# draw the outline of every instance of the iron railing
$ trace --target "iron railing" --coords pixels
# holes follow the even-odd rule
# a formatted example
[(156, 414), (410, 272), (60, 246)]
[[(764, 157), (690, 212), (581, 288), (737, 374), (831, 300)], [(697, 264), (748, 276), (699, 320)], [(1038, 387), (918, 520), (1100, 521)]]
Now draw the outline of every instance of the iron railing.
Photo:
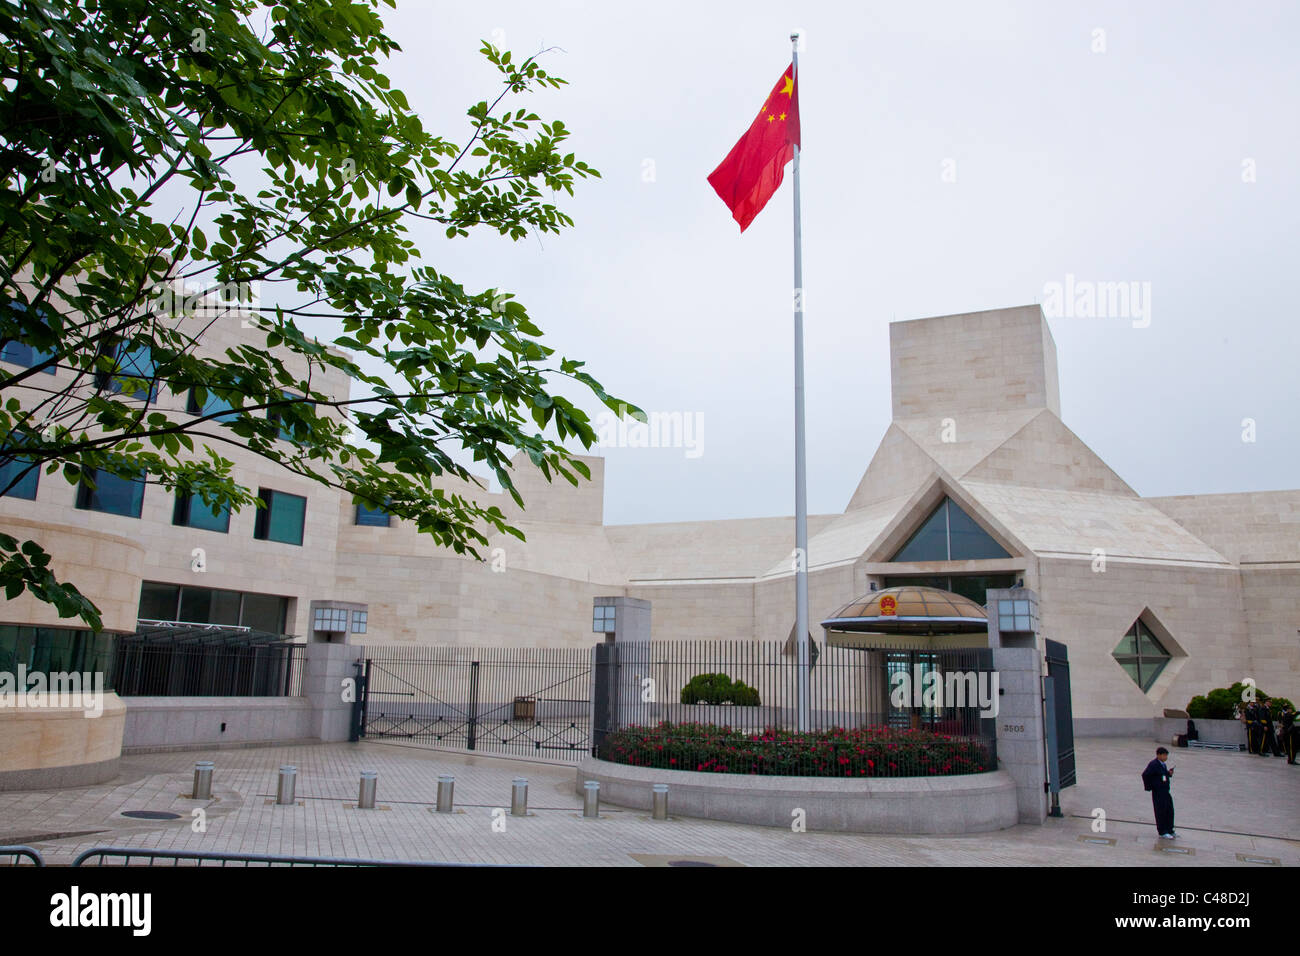
[[(133, 859), (139, 861), (136, 865), (205, 866), (203, 865), (258, 867), (284, 866), (289, 867), (471, 867), (496, 865), (491, 864), (408, 861), (236, 853), (212, 851), (185, 851), (114, 847), (95, 847), (81, 853), (74, 860), (71, 866), (128, 866)], [(120, 863), (106, 863), (105, 859), (118, 859)]]
[[(46, 865), (39, 851), (29, 846), (15, 845), (0, 846), (0, 865), (12, 866), (31, 865), (42, 867)], [(25, 859), (28, 863), (24, 864)]]
[(998, 691), (990, 650), (822, 646), (810, 671), (806, 726), (800, 727), (798, 681), (800, 668), (790, 646), (777, 642), (705, 641), (597, 645), (592, 754), (607, 760), (666, 769), (779, 775), (855, 777), (952, 775), (997, 770), (995, 715)]
[(306, 645), (292, 643), (214, 644), (145, 641), (121, 639), (115, 650), (112, 675), (114, 687), (119, 696), (225, 696), (288, 697), (301, 696), (306, 657)]
[(369, 645), (364, 648), (366, 659), (358, 710), (358, 735), (367, 738), (398, 738), (438, 748), (496, 751), (524, 756), (577, 759), (590, 752), (589, 726), (591, 654), (589, 648), (544, 648)]

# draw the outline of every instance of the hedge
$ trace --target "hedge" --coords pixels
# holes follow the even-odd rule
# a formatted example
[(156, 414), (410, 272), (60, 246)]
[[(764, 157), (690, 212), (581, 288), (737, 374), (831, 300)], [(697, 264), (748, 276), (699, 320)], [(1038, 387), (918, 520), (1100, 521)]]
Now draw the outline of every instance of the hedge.
[(920, 730), (875, 727), (804, 732), (767, 729), (760, 733), (750, 733), (715, 724), (663, 722), (654, 727), (632, 726), (609, 734), (599, 748), (600, 759), (635, 766), (720, 773), (791, 776), (838, 777), (897, 777), (974, 774), (997, 769), (986, 744), (981, 740)]

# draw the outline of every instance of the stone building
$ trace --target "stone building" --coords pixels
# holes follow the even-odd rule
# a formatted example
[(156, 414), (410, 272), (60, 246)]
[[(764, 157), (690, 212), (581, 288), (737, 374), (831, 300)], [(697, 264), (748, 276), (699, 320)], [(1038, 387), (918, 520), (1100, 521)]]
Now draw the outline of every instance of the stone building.
[[(1142, 498), (1061, 421), (1055, 344), (1038, 305), (893, 323), (890, 330), (893, 418), (843, 513), (809, 516), (809, 589), (813, 624), (874, 587), (926, 583), (982, 600), (986, 589), (1025, 585), (1039, 596), (1038, 634), (1069, 645), (1077, 733), (1146, 733), (1165, 708), (1183, 708), (1193, 695), (1252, 676), (1270, 693), (1300, 698), (1300, 490), (1162, 498)], [(499, 535), (479, 561), (440, 550), (413, 528), (235, 448), (225, 448), (242, 483), (265, 490), (273, 518), (259, 522), (253, 510), (208, 519), (160, 488), (112, 488), (92, 499), (57, 476), (43, 476), (0, 499), (0, 531), (38, 538), (56, 557), (55, 568), (101, 606), (107, 632), (132, 633), (140, 619), (240, 624), (316, 640), (383, 642), (482, 645), (584, 646), (593, 643), (592, 610), (597, 598), (628, 597), (649, 601), (654, 640), (786, 640), (793, 625), (792, 517), (614, 526), (603, 523), (604, 459), (586, 456), (593, 477), (579, 487), (547, 483), (525, 458), (515, 474), (528, 511), (522, 513), (507, 496), (472, 490), (481, 503), (498, 505), (528, 540)], [(31, 657), (41, 643), (72, 640), (67, 621), (24, 594), (0, 611), (0, 650)], [(222, 350), (250, 334), (235, 324), (215, 331), (205, 347)], [(188, 397), (162, 391), (154, 400), (163, 410), (184, 414)], [(317, 387), (343, 398), (349, 383), (338, 376)], [(22, 363), (24, 356), (6, 351), (0, 360)]]

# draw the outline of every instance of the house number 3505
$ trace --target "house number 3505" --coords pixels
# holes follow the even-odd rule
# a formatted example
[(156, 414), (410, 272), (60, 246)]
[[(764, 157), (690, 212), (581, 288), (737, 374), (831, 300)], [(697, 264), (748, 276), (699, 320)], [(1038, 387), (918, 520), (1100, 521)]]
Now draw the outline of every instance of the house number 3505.
[(1025, 725), (1019, 725), (1005, 724), (1003, 728), (1006, 733), (1025, 733)]

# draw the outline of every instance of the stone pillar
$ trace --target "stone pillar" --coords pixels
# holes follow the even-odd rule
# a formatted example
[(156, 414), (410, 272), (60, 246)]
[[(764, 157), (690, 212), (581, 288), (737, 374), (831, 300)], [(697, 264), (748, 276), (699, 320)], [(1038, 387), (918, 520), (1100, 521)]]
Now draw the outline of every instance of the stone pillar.
[(627, 597), (595, 597), (593, 630), (603, 634), (605, 643), (615, 645), (611, 665), (601, 673), (612, 682), (607, 694), (610, 706), (609, 719), (612, 727), (619, 727), (653, 717), (642, 701), (643, 681), (651, 676), (648, 661), (648, 643), (651, 638), (651, 601)]
[(1048, 811), (1046, 748), (1046, 730), (1044, 718), (1042, 653), (1039, 648), (1037, 595), (1028, 588), (990, 589), (987, 593), (988, 617), (988, 641), (999, 678), (1000, 692), (996, 728), (999, 768), (1008, 771), (1016, 782), (1020, 823), (1043, 824)]
[[(312, 705), (311, 734), (324, 742), (339, 742), (349, 740), (353, 704), (349, 698), (354, 697), (358, 687), (344, 683), (356, 679), (355, 661), (362, 656), (360, 647), (343, 644), (327, 643), (307, 644), (307, 662), (302, 691)], [(348, 686), (354, 692), (350, 695), (344, 694)]]

